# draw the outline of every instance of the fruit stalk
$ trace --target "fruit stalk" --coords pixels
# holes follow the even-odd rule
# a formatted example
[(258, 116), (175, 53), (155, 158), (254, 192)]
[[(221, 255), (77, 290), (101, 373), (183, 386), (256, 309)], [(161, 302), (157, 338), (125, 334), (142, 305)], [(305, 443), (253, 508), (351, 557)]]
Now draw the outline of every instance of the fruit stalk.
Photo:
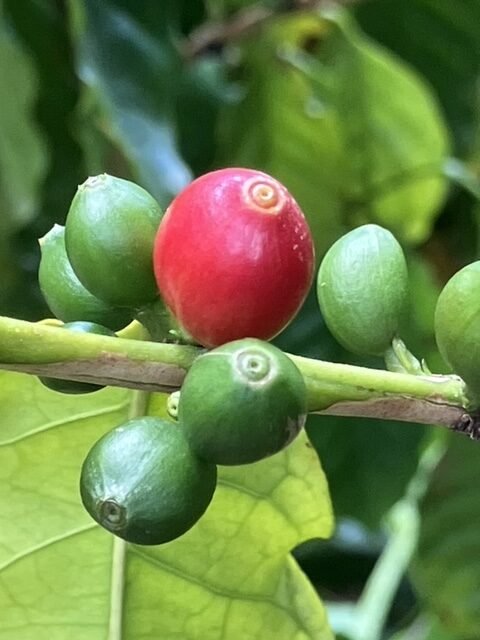
[(460, 423), (466, 421), (466, 415), (471, 408), (463, 380), (455, 375), (428, 375), (423, 376), (392, 372), (305, 358), (298, 356), (290, 356), (303, 374), (307, 387), (309, 412), (330, 415), (363, 417), (389, 419), (428, 424), (442, 424), (460, 431), (464, 430)]
[[(125, 338), (96, 335), (74, 333), (50, 324), (29, 322), (0, 316), (0, 369), (149, 391), (173, 391), (180, 388), (186, 372), (203, 349), (187, 345), (164, 344)], [(299, 356), (290, 356), (303, 374), (307, 387), (309, 412), (333, 415), (357, 416), (400, 420), (444, 425), (476, 436), (475, 416), (469, 415), (472, 408), (463, 380), (455, 375), (411, 375), (304, 358)]]

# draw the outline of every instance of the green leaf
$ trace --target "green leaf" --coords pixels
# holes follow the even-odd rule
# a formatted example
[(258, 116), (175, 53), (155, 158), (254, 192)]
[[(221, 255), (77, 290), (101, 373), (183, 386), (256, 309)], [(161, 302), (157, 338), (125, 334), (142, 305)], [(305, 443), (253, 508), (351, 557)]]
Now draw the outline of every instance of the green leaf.
[(205, 56), (191, 61), (178, 81), (177, 119), (179, 144), (183, 156), (196, 175), (201, 175), (211, 170), (214, 165), (216, 150), (216, 128), (220, 110), (230, 101), (230, 88), (227, 82), (223, 61), (212, 56)]
[(51, 3), (41, 3), (36, 0), (25, 0), (19, 3), (14, 0), (4, 0), (5, 9), (18, 37), (29, 52), (38, 77), (38, 91), (36, 107), (36, 115), (46, 143), (52, 151), (49, 158), (49, 170), (43, 185), (40, 219), (27, 230), (32, 236), (45, 233), (47, 229), (55, 223), (62, 222), (67, 212), (75, 185), (85, 180), (85, 169), (80, 148), (75, 139), (76, 131), (72, 124), (79, 94), (79, 88), (73, 65), (70, 37), (65, 28), (65, 16), (61, 7)]
[(2, 80), (0, 119), (0, 229), (3, 235), (28, 223), (37, 212), (40, 191), (47, 167), (47, 152), (34, 118), (34, 111), (38, 88), (37, 79), (31, 60), (11, 34), (0, 13), (0, 73)]
[(477, 95), (477, 85), (480, 68), (480, 3), (476, 0), (468, 0), (464, 2), (452, 2), (448, 0), (377, 0), (357, 4), (356, 13), (363, 28), (370, 34), (415, 67), (435, 89), (455, 136), (457, 152), (463, 155), (471, 151), (480, 124)]
[[(11, 31), (29, 54), (36, 78), (35, 111), (34, 115), (45, 145), (49, 148), (48, 170), (42, 180), (37, 199), (35, 217), (28, 226), (22, 229), (9, 244), (8, 266), (15, 271), (15, 278), (9, 286), (2, 268), (0, 299), (2, 303), (2, 314), (31, 319), (37, 319), (46, 315), (47, 309), (39, 291), (36, 267), (40, 258), (37, 240), (55, 223), (62, 222), (68, 210), (75, 186), (84, 181), (86, 173), (81, 150), (75, 139), (77, 127), (72, 127), (78, 95), (78, 82), (73, 68), (70, 38), (65, 26), (65, 16), (62, 4), (24, 0), (20, 3), (15, 0), (2, 0)], [(29, 161), (27, 153), (21, 159), (23, 167)]]
[[(22, 230), (40, 212), (42, 184), (46, 176), (48, 160), (47, 149), (35, 120), (35, 111), (38, 94), (38, 79), (32, 60), (14, 36), (15, 32), (8, 23), (2, 12), (4, 6), (0, 6), (0, 73), (2, 80), (0, 95), (0, 295), (0, 304), (4, 310), (13, 308), (25, 310), (25, 295), (18, 296), (18, 287), (28, 296), (21, 271), (25, 264), (25, 257), (15, 255), (12, 238), (15, 232)], [(15, 290), (15, 301), (12, 305), (13, 290)], [(31, 261), (31, 255), (26, 260)]]
[(435, 617), (427, 615), (422, 615), (417, 619), (405, 630), (399, 632), (390, 638), (390, 640), (461, 640), (459, 636), (453, 635), (447, 632)]
[(480, 621), (480, 469), (478, 462), (478, 448), (475, 443), (461, 436), (452, 437), (450, 448), (435, 473), (421, 511), (422, 522), (418, 557), (413, 569), (414, 583), (424, 602), (442, 621), (447, 631), (462, 639), (472, 640), (477, 637)]
[(71, 3), (78, 51), (78, 72), (87, 87), (93, 94), (101, 110), (101, 126), (105, 134), (122, 150), (136, 179), (166, 207), (173, 196), (191, 180), (191, 173), (178, 152), (175, 128), (174, 111), (177, 78), (181, 70), (179, 54), (173, 46), (166, 24), (157, 39), (128, 14), (107, 1), (99, 3), (94, 0), (86, 0), (81, 4)]
[(223, 164), (261, 168), (285, 183), (307, 215), (315, 240), (317, 250), (321, 255), (343, 231), (342, 203), (338, 192), (342, 158), (341, 142), (335, 114), (332, 110), (324, 109), (314, 95), (311, 80), (277, 54), (287, 43), (296, 47), (303, 39), (322, 32), (324, 28), (323, 23), (316, 18), (308, 16), (281, 20), (264, 30), (244, 48), (241, 72), (245, 93), (241, 100), (225, 112), (220, 132), (221, 136), (220, 156)]
[(395, 501), (401, 497), (417, 465), (420, 445), (425, 433), (425, 426), (415, 424), (353, 418), (340, 418), (321, 416), (311, 416), (308, 422), (308, 434), (324, 463), (330, 485), (335, 512), (338, 517), (354, 517), (373, 529), (377, 528), (382, 518)]
[[(107, 389), (85, 397), (62, 396), (44, 388), (36, 379), (18, 374), (0, 373), (0, 479), (3, 489), (0, 495), (0, 535), (0, 638), (7, 640), (97, 640), (127, 638), (203, 640), (230, 638), (273, 640), (332, 640), (321, 601), (289, 553), (302, 540), (331, 535), (332, 516), (326, 483), (317, 458), (304, 435), (286, 451), (253, 466), (221, 468), (218, 488), (213, 503), (198, 524), (178, 540), (156, 548), (127, 545), (97, 527), (80, 506), (78, 487), (80, 465), (89, 448), (100, 435), (124, 420), (134, 409), (129, 391)], [(165, 416), (165, 395), (151, 395), (147, 412)]]
[(436, 102), (427, 85), (406, 65), (362, 34), (347, 13), (335, 11), (321, 18), (313, 15), (280, 19), (249, 45), (244, 57), (245, 96), (226, 117), (224, 151), (236, 163), (259, 166), (284, 181), (303, 207), (312, 226), (318, 250), (322, 253), (343, 226), (373, 221), (389, 227), (404, 241), (415, 244), (427, 238), (445, 196), (446, 182), (441, 170), (449, 148), (447, 133)]

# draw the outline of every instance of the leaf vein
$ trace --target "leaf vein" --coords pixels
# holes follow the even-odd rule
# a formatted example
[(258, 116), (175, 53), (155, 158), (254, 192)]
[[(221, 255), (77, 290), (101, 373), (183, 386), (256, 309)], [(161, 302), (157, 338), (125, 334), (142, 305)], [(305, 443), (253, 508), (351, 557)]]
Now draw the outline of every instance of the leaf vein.
[(124, 402), (113, 406), (102, 409), (95, 409), (95, 411), (87, 412), (69, 417), (70, 418), (50, 422), (42, 426), (32, 430), (19, 436), (8, 440), (0, 441), (0, 447), (5, 447), (13, 445), (40, 434), (69, 424), (74, 422), (86, 420), (98, 416), (102, 416), (114, 413), (128, 406), (130, 402)]
[(22, 560), (59, 542), (61, 542), (75, 536), (97, 528), (98, 525), (94, 524), (88, 524), (51, 538), (24, 551), (13, 556), (1, 565), (0, 566), (0, 572), (4, 571), (16, 563)]

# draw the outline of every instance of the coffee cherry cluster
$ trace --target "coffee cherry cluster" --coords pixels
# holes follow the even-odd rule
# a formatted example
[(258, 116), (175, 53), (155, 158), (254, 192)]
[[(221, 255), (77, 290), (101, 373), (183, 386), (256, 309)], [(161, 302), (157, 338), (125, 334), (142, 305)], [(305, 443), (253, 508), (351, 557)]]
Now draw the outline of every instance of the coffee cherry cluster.
[[(305, 299), (313, 278), (314, 250), (309, 228), (299, 207), (284, 186), (265, 173), (244, 169), (225, 169), (202, 176), (178, 195), (164, 215), (155, 200), (136, 184), (106, 175), (90, 178), (77, 190), (63, 227), (57, 225), (40, 241), (42, 253), (39, 280), (45, 299), (66, 330), (98, 333), (111, 336), (133, 318), (145, 323), (153, 338), (158, 336), (157, 328), (170, 313), (172, 335), (213, 349), (198, 357), (187, 375), (179, 396), (168, 407), (177, 418), (172, 422), (155, 417), (134, 418), (101, 438), (89, 452), (81, 470), (81, 498), (88, 512), (99, 524), (123, 539), (138, 544), (161, 544), (182, 535), (199, 519), (209, 505), (215, 490), (217, 465), (235, 465), (256, 462), (285, 448), (303, 428), (307, 411), (305, 381), (290, 358), (268, 342), (291, 321)], [(100, 388), (80, 382), (41, 379), (48, 388), (66, 393), (89, 393)]]
[[(305, 380), (291, 359), (268, 342), (290, 322), (303, 303), (313, 279), (314, 249), (308, 225), (299, 207), (285, 187), (272, 177), (254, 170), (234, 168), (212, 172), (197, 179), (176, 197), (164, 215), (153, 197), (133, 183), (106, 175), (89, 178), (76, 192), (64, 227), (57, 225), (40, 241), (42, 254), (38, 280), (48, 305), (67, 331), (95, 333), (115, 337), (114, 332), (134, 319), (144, 324), (153, 340), (175, 338), (210, 348), (193, 362), (180, 391), (170, 396), (167, 408), (172, 420), (144, 416), (129, 421), (102, 437), (87, 455), (81, 474), (81, 497), (88, 512), (103, 527), (127, 541), (139, 544), (162, 544), (185, 533), (204, 514), (216, 489), (217, 465), (249, 464), (279, 452), (295, 438), (304, 425), (307, 409)], [(418, 375), (430, 374), (425, 364), (415, 359), (398, 335), (408, 300), (408, 272), (402, 248), (390, 231), (369, 223), (344, 235), (328, 250), (320, 266), (317, 281), (318, 302), (326, 324), (336, 339), (349, 351), (367, 356), (384, 356), (387, 369)], [(480, 384), (477, 369), (480, 324), (476, 292), (480, 287), (480, 262), (475, 262), (456, 274), (444, 288), (436, 308), (435, 327), (438, 346), (447, 363), (466, 381), (473, 403), (480, 404)], [(41, 378), (47, 388), (65, 393), (91, 393), (102, 387), (86, 383)]]

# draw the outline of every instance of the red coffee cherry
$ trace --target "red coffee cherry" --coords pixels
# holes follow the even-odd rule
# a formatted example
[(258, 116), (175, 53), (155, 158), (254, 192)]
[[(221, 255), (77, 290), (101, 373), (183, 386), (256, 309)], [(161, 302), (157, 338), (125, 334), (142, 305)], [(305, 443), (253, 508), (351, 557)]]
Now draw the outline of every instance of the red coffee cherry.
[(183, 329), (202, 345), (212, 347), (246, 337), (269, 340), (279, 333), (292, 319), (304, 301), (312, 281), (314, 266), (314, 247), (309, 228), (302, 211), (285, 187), (269, 175), (251, 169), (229, 168), (209, 173), (197, 179), (184, 189), (171, 204), (160, 225), (154, 246), (154, 267), (157, 284), (166, 303)]

